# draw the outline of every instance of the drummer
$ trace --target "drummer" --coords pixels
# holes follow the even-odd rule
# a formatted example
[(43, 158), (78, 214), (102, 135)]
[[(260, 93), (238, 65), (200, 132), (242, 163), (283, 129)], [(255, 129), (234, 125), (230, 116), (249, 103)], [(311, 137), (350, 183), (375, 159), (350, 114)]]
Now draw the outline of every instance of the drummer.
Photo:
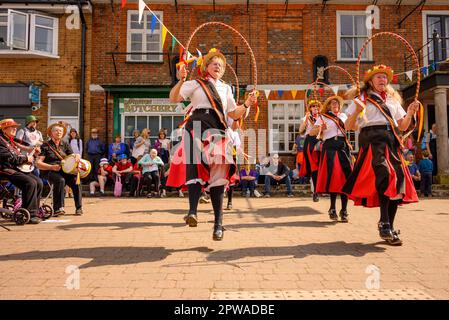
[[(77, 176), (72, 174), (68, 174), (62, 171), (61, 164), (61, 160), (74, 153), (70, 145), (61, 139), (67, 134), (67, 127), (60, 123), (54, 123), (47, 128), (47, 135), (51, 138), (41, 146), (41, 153), (37, 160), (37, 164), (41, 172), (41, 177), (48, 180), (53, 186), (53, 203), (54, 215), (56, 216), (65, 214), (64, 203), (65, 197), (64, 190), (66, 185), (70, 187), (73, 192), (76, 211), (75, 212), (76, 215), (80, 215), (83, 213), (82, 206), (81, 184), (76, 184)], [(79, 154), (75, 154), (76, 163), (81, 159)]]

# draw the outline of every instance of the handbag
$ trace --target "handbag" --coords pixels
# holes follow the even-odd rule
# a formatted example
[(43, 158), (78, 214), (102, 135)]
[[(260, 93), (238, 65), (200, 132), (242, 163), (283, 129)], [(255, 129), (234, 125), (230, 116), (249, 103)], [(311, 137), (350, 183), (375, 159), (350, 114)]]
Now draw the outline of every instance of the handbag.
[(116, 178), (114, 188), (114, 196), (116, 197), (120, 197), (122, 193), (122, 187), (121, 178), (120, 176), (116, 176)]

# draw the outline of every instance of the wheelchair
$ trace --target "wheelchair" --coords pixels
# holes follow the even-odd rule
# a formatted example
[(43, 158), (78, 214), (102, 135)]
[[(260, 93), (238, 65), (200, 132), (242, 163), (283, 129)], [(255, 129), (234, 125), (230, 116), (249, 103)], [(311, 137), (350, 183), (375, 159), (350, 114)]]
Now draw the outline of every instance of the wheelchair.
[(14, 221), (18, 225), (24, 225), (29, 222), (31, 217), (29, 212), (26, 208), (21, 208), (22, 202), (20, 197), (20, 201), (17, 201), (17, 196), (15, 195), (16, 189), (7, 181), (0, 181), (0, 197), (2, 200), (2, 207), (0, 211), (0, 214), (3, 219), (8, 220)]

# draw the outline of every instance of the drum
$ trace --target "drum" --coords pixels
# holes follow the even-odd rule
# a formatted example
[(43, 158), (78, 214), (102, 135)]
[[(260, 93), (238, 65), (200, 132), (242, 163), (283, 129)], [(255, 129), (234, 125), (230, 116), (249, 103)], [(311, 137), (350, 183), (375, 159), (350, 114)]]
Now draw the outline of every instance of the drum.
[(70, 174), (77, 175), (79, 170), (80, 176), (82, 178), (86, 178), (89, 174), (91, 170), (91, 164), (88, 160), (82, 159), (80, 159), (80, 161), (77, 166), (77, 164), (75, 158), (76, 158), (74, 154), (68, 156), (63, 160), (61, 161), (61, 165), (62, 169), (65, 173)]

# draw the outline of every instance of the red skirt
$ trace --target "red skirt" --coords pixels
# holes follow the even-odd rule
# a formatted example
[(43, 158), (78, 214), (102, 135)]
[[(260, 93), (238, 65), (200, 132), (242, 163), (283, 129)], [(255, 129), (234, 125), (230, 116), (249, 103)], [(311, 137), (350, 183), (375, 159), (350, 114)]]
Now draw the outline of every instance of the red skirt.
[[(226, 137), (224, 129), (214, 111), (207, 113), (202, 110), (197, 112), (194, 112), (187, 122), (183, 134), (182, 140), (174, 148), (169, 174), (166, 185), (173, 187), (179, 187), (192, 180), (196, 180), (206, 185), (227, 184), (236, 171), (236, 167), (232, 155), (232, 144)], [(200, 128), (194, 128), (194, 122), (202, 124)]]
[(352, 170), (351, 155), (345, 140), (343, 137), (337, 137), (337, 139), (334, 138), (328, 139), (323, 143), (322, 147), (320, 163), (318, 173), (316, 192), (319, 193), (343, 193), (342, 188), (350, 174)]
[(360, 147), (359, 154), (352, 173), (344, 186), (343, 190), (355, 204), (367, 207), (379, 207), (379, 194), (383, 194), (391, 199), (401, 199), (403, 204), (417, 202), (418, 198), (412, 179), (403, 157), (399, 144), (396, 140), (392, 132), (380, 126), (363, 128), (362, 129), (359, 136), (359, 143)]
[(320, 152), (316, 150), (316, 146), (319, 140), (314, 136), (307, 135), (304, 142), (303, 153), (304, 153), (303, 158), (303, 162), (300, 169), (299, 176), (306, 176), (310, 177), (313, 172), (318, 170), (319, 166)]

